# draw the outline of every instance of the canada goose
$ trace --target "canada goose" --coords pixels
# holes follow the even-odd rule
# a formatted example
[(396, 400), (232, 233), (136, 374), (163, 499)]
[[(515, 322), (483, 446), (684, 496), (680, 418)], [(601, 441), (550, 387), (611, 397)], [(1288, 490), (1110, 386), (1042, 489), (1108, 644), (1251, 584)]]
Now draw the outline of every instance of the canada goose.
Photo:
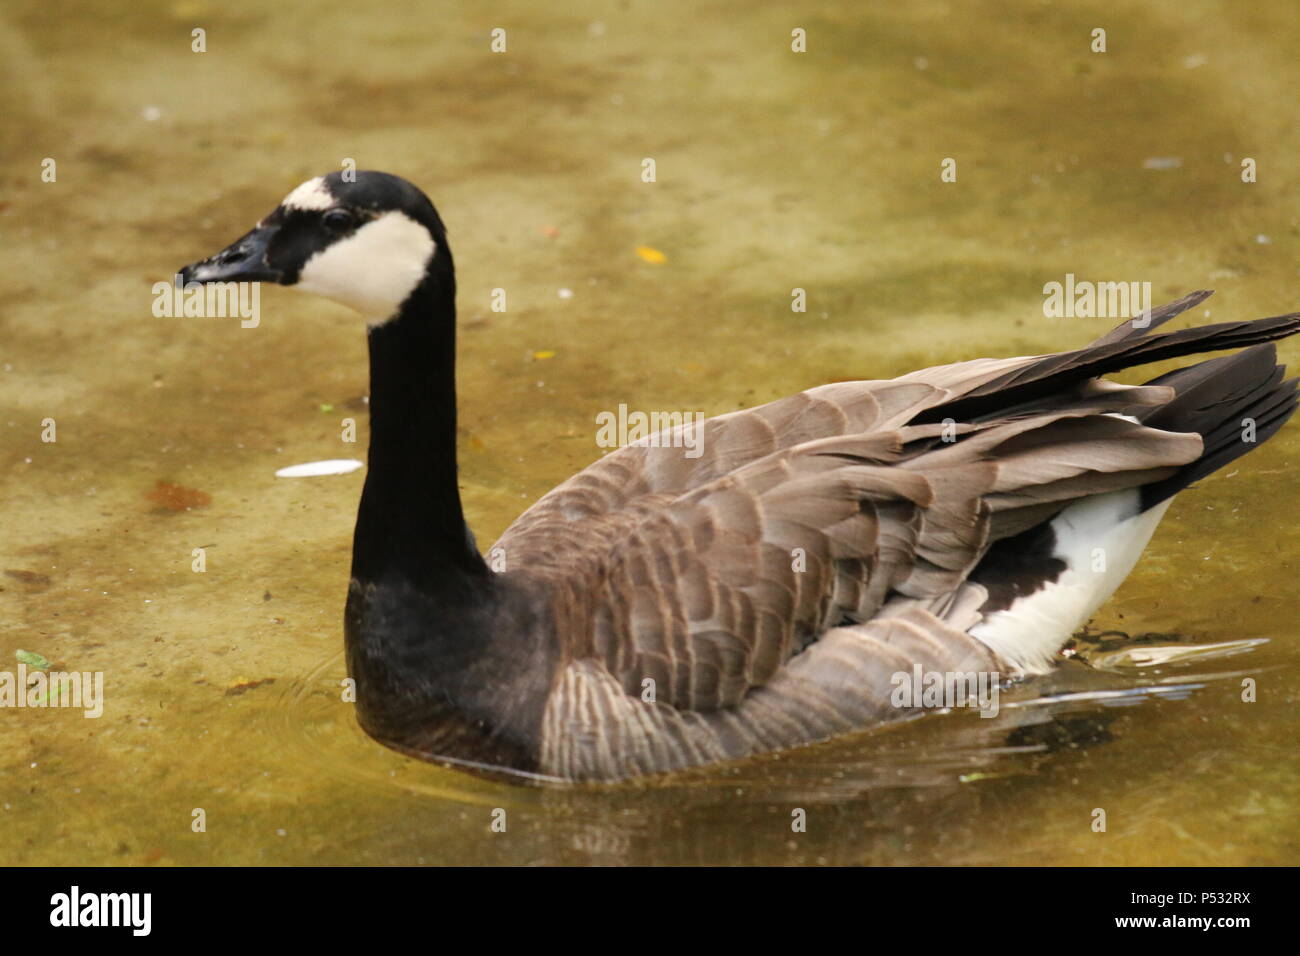
[[(1300, 330), (1300, 313), (1154, 334), (1152, 330), (1208, 297), (1198, 291), (1120, 326), (1084, 348), (1042, 356), (976, 360), (916, 371), (893, 380), (835, 383), (703, 423), (699, 457), (687, 457), (672, 439), (628, 445), (598, 460), (531, 506), (496, 543), (506, 570), (488, 568), (465, 522), (456, 481), (455, 278), (444, 226), (426, 195), (402, 178), (361, 171), (350, 182), (337, 172), (300, 185), (246, 236), (181, 273), (186, 282), (274, 280), (351, 305), (369, 320), (371, 438), (368, 468), (356, 523), (344, 638), (360, 723), (374, 738), (401, 751), (442, 762), (570, 780), (615, 780), (788, 748), (919, 713), (890, 699), (899, 673), (991, 673), (1008, 679), (1045, 672), (1062, 646), (1128, 575), (1174, 494), (1275, 434), (1297, 407), (1295, 379), (1284, 381), (1270, 342)], [(1120, 386), (1098, 376), (1135, 365), (1238, 346), (1246, 349), (1162, 375), (1142, 386)]]

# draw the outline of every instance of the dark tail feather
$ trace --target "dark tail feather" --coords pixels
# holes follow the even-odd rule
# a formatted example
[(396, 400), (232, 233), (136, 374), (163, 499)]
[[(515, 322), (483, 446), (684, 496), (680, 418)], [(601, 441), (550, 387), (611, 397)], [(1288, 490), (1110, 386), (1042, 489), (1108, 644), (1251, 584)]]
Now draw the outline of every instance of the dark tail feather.
[(1145, 317), (1141, 325), (1137, 325), (1135, 319), (1126, 320), (1108, 333), (1095, 340), (1090, 347), (1095, 347), (1145, 335), (1171, 319), (1197, 305), (1213, 294), (1213, 290), (1197, 290), (1171, 302), (1151, 310), (1149, 317)]
[[(1078, 350), (1051, 355), (985, 383), (960, 398), (931, 408), (915, 419), (916, 423), (936, 422), (951, 417), (959, 421), (969, 421), (1047, 396), (1088, 379), (1130, 367), (1202, 352), (1240, 348), (1283, 338), (1300, 331), (1300, 312), (1251, 321), (1221, 323), (1153, 335), (1136, 335), (1111, 339), (1113, 332), (1095, 344)], [(1161, 311), (1160, 321), (1166, 321), (1186, 306), (1174, 311), (1165, 311), (1195, 298), (1194, 294), (1154, 312), (1152, 325), (1156, 325), (1155, 312)]]
[(1157, 377), (1146, 384), (1174, 387), (1177, 396), (1165, 405), (1133, 408), (1132, 413), (1147, 425), (1169, 431), (1200, 433), (1204, 447), (1201, 457), (1168, 478), (1142, 487), (1142, 506), (1144, 510), (1164, 500), (1249, 451), (1276, 433), (1297, 409), (1296, 379), (1282, 380), (1285, 368), (1276, 364), (1276, 348), (1271, 345), (1259, 345), (1230, 356), (1213, 359)]

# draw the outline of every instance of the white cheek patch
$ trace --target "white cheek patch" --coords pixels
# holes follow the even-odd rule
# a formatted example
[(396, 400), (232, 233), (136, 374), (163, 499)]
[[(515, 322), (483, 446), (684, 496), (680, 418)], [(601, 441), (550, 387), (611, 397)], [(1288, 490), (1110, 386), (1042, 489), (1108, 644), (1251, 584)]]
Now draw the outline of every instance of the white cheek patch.
[(309, 258), (301, 269), (297, 287), (347, 305), (373, 321), (392, 317), (424, 278), (426, 268), (436, 252), (436, 242), (424, 226), (399, 211), (389, 211), (358, 229), (353, 235), (335, 242)]
[(297, 210), (325, 210), (335, 205), (336, 200), (325, 185), (323, 177), (317, 177), (303, 183), (293, 190), (283, 201), (281, 205)]

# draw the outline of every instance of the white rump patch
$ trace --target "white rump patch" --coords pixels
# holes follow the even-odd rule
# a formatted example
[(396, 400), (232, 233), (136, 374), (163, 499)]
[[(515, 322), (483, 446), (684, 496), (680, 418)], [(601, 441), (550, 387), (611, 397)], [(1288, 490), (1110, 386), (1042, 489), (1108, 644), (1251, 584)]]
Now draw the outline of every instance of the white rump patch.
[(296, 188), (282, 201), (281, 205), (297, 210), (325, 210), (335, 205), (337, 201), (325, 185), (323, 177), (317, 177), (303, 183)]
[(347, 474), (362, 468), (364, 464), (360, 461), (349, 459), (336, 459), (319, 461), (299, 464), (278, 469), (275, 473), (276, 477), (292, 478)]
[(355, 309), (372, 321), (384, 320), (394, 315), (423, 279), (428, 265), (436, 252), (436, 243), (426, 227), (399, 211), (390, 211), (360, 227), (355, 233), (328, 246), (310, 257), (303, 265), (297, 285), (301, 289), (329, 298)]
[[(1172, 497), (1139, 514), (1140, 492), (1134, 488), (1087, 497), (1067, 507), (1050, 522), (1056, 539), (1053, 554), (1067, 565), (1057, 580), (1013, 602), (1009, 608), (991, 614), (968, 632), (1022, 674), (1042, 674), (1053, 668), (1055, 655), (1065, 643), (1119, 587), (1136, 564), (1172, 499)], [(1100, 554), (1105, 568), (1094, 570)]]

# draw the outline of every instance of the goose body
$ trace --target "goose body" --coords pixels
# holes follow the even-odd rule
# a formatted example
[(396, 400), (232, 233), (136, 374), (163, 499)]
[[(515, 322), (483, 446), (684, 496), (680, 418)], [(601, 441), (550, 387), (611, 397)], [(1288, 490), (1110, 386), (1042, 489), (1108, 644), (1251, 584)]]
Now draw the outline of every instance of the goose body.
[[(789, 748), (916, 715), (922, 701), (898, 702), (899, 674), (987, 675), (1001, 682), (1049, 670), (1062, 645), (1127, 577), (1175, 493), (1270, 437), (1296, 410), (1295, 380), (1285, 381), (1271, 342), (1300, 330), (1297, 314), (1159, 333), (1157, 327), (1210, 295), (1194, 292), (1081, 348), (1052, 355), (976, 360), (921, 370), (889, 381), (840, 382), (704, 422), (688, 457), (679, 440), (641, 441), (608, 454), (534, 503), (492, 547), (505, 568), (487, 567), (464, 521), (455, 477), (455, 274), (443, 224), (423, 192), (393, 175), (363, 171), (346, 183), (339, 173), (305, 182), (247, 236), (182, 272), (196, 282), (266, 280), (304, 287), (352, 305), (370, 321), (371, 433), (369, 465), (356, 525), (344, 635), (361, 725), (375, 738), (404, 752), (455, 764), (570, 780), (618, 780)], [(1235, 354), (1194, 364), (1139, 386), (1120, 386), (1100, 376), (1147, 362), (1241, 347)]]

